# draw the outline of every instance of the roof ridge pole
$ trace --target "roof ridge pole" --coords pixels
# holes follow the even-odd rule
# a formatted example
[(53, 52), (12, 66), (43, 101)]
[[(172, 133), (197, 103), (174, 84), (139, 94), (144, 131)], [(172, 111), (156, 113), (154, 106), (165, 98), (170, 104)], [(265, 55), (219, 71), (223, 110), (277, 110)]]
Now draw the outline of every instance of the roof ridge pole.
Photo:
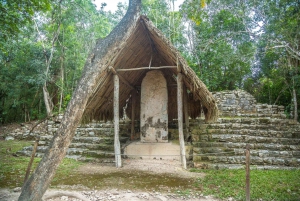
[(119, 168), (122, 166), (121, 159), (120, 143), (119, 136), (119, 79), (118, 75), (114, 75), (114, 113), (114, 145), (115, 159), (116, 167)]
[(186, 159), (185, 148), (183, 130), (183, 98), (182, 81), (182, 74), (179, 72), (177, 75), (177, 94), (178, 118), (178, 125), (179, 135), (180, 147), (180, 151), (182, 167), (185, 169), (187, 169), (186, 164)]

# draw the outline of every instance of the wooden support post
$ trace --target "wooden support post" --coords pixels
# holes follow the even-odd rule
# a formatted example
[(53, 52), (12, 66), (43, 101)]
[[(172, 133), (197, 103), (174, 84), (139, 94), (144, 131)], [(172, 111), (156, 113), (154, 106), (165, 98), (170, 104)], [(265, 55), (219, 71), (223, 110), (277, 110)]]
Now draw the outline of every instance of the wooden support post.
[(119, 142), (119, 79), (118, 75), (114, 75), (114, 113), (114, 145), (115, 157), (116, 167), (119, 168), (122, 166), (121, 161), (120, 140)]
[(183, 85), (183, 103), (184, 111), (185, 125), (186, 133), (184, 137), (185, 137), (186, 140), (189, 136), (189, 121), (188, 106), (188, 95), (187, 90), (185, 85)]
[(187, 168), (186, 165), (185, 146), (184, 142), (183, 129), (183, 105), (182, 80), (182, 75), (183, 74), (179, 73), (177, 75), (177, 97), (178, 115), (178, 126), (179, 132), (180, 150), (181, 160), (183, 168), (185, 169)]
[(250, 201), (250, 146), (248, 143), (246, 146), (246, 152), (245, 150), (246, 158), (246, 201)]
[(111, 66), (109, 66), (109, 70), (115, 75), (118, 75), (120, 80), (129, 87), (133, 90), (135, 89), (125, 78), (117, 73), (115, 69)]
[(132, 90), (132, 103), (131, 108), (132, 106), (131, 110), (132, 108), (131, 113), (131, 140), (134, 140), (135, 130), (135, 116), (136, 100), (136, 91), (134, 90)]

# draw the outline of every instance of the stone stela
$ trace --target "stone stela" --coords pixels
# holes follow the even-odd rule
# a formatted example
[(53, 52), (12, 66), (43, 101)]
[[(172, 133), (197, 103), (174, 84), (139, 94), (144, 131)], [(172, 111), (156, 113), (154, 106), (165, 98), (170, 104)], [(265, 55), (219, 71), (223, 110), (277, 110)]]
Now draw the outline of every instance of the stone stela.
[(166, 80), (162, 72), (158, 70), (148, 71), (142, 82), (141, 89), (141, 121), (140, 119), (141, 142), (168, 142), (168, 96), (167, 85)]

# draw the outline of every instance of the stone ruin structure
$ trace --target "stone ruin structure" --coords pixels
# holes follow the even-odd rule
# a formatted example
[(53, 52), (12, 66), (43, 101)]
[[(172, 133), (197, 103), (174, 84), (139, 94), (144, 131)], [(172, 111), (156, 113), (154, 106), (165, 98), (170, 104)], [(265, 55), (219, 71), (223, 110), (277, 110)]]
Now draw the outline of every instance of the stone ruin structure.
[[(217, 101), (220, 115), (218, 121), (214, 123), (206, 123), (202, 117), (194, 120), (190, 120), (190, 126), (189, 133), (191, 137), (190, 141), (186, 143), (186, 149), (188, 165), (198, 168), (243, 168), (245, 164), (245, 145), (250, 143), (251, 163), (252, 168), (263, 169), (288, 169), (300, 167), (300, 124), (286, 117), (283, 106), (261, 104), (257, 103), (253, 96), (246, 92), (241, 90), (229, 91), (217, 92), (213, 94)], [(88, 124), (83, 124), (78, 127), (73, 140), (68, 150), (67, 157), (86, 161), (109, 162), (114, 162), (114, 148), (113, 141), (114, 139), (113, 122), (93, 122)], [(47, 148), (59, 124), (59, 118), (47, 122), (47, 131), (42, 133), (33, 133), (33, 135), (40, 135), (40, 140), (36, 156), (41, 157)], [(130, 133), (131, 125), (129, 120), (120, 120), (120, 140), (122, 148), (122, 153), (124, 153), (124, 149), (130, 142)], [(177, 121), (169, 121), (168, 126), (168, 135), (169, 141), (174, 141), (178, 140), (178, 134)], [(28, 128), (11, 134), (7, 138), (14, 136), (16, 138), (30, 137)], [(31, 155), (32, 147), (27, 147), (17, 153), (29, 156)], [(140, 127), (140, 122), (136, 120), (135, 129), (138, 134)]]
[(245, 148), (246, 144), (250, 144), (251, 161), (251, 165), (260, 169), (268, 169), (281, 168), (286, 169), (300, 167), (300, 124), (291, 119), (287, 119), (284, 110), (284, 106), (261, 104), (257, 103), (253, 96), (246, 92), (241, 90), (227, 91), (213, 93), (217, 100), (220, 116), (217, 122), (212, 124), (198, 123), (191, 128), (193, 140), (193, 161), (195, 166), (201, 168), (237, 168), (242, 167), (245, 163)]

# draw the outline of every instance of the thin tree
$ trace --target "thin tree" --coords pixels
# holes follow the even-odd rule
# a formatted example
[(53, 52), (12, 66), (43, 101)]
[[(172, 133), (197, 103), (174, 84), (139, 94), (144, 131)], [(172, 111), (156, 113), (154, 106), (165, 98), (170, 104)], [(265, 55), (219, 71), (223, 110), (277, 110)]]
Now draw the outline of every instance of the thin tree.
[(61, 123), (47, 151), (36, 169), (29, 179), (24, 183), (21, 194), (18, 201), (40, 201), (55, 174), (57, 168), (65, 156), (73, 137), (76, 129), (80, 122), (88, 100), (97, 84), (100, 75), (107, 67), (105, 64), (109, 58), (113, 58), (117, 51), (112, 51), (122, 43), (127, 36), (126, 33), (133, 28), (135, 20), (138, 18), (141, 5), (141, 0), (130, 0), (128, 9), (126, 14), (119, 24), (115, 28), (105, 39), (98, 43), (88, 58), (85, 65), (82, 76), (78, 85), (74, 92), (71, 100), (68, 105)]

